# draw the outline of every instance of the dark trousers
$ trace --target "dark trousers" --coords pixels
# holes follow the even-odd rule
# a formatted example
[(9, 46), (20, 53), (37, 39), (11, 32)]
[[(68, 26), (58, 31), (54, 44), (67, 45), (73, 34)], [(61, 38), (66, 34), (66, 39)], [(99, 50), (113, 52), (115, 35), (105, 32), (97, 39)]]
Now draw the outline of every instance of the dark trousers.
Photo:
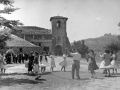
[(79, 75), (80, 63), (78, 60), (74, 60), (74, 62), (72, 66), (72, 79), (74, 79), (74, 76), (76, 70), (76, 76), (79, 80), (80, 76)]
[(17, 57), (14, 57), (13, 60), (14, 63), (17, 63)]
[(7, 64), (10, 64), (11, 62), (11, 58), (9, 56), (7, 59)]

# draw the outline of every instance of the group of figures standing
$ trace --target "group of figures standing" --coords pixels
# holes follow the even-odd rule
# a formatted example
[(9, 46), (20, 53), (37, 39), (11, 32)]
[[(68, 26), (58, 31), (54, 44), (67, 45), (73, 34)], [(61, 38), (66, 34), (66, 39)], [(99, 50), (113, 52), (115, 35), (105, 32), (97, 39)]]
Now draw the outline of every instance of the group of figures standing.
[(114, 69), (115, 70), (117, 74), (117, 69), (119, 69), (120, 67), (119, 63), (119, 59), (118, 55), (116, 51), (105, 50), (105, 53), (102, 55), (99, 56), (101, 57), (103, 61), (101, 63), (99, 68), (102, 69), (104, 69), (105, 76), (110, 76), (111, 74), (110, 73), (110, 69), (112, 69), (114, 74)]
[[(114, 70), (113, 71), (113, 74), (115, 69), (116, 72), (117, 74), (117, 68), (118, 70), (119, 66), (118, 56), (116, 52), (110, 52), (109, 50), (105, 50), (105, 52), (102, 56), (101, 54), (100, 56), (102, 60), (101, 65), (100, 63), (100, 67), (98, 67), (98, 65), (96, 63), (96, 59), (95, 54), (93, 50), (89, 50), (89, 54), (88, 52), (87, 55), (88, 69), (89, 70), (91, 74), (91, 78), (92, 78), (96, 77), (95, 72), (95, 70), (100, 69), (104, 69), (105, 76), (110, 76), (110, 69)], [(55, 58), (58, 56), (51, 55), (47, 55), (44, 53), (43, 53), (40, 55), (36, 52), (33, 53), (32, 52), (29, 58), (28, 67), (28, 72), (32, 72), (32, 71), (36, 73), (39, 76), (36, 78), (40, 77), (40, 74), (44, 73), (46, 69), (46, 66), (49, 66), (48, 60), (47, 59), (48, 57), (51, 58), (50, 67), (51, 65), (50, 70), (53, 71), (54, 71), (54, 67), (56, 67), (55, 62)], [(73, 59), (72, 69), (71, 73), (72, 71), (72, 79), (74, 79), (74, 76), (76, 70), (76, 75), (77, 79), (80, 79), (79, 71), (80, 69), (80, 62), (82, 58), (81, 55), (77, 49), (75, 53), (70, 53), (70, 57), (71, 55)], [(63, 61), (58, 64), (62, 66), (61, 68), (61, 72), (64, 68), (64, 71), (66, 71), (67, 63), (67, 55), (65, 54), (63, 54)], [(41, 66), (41, 70), (39, 70), (40, 68)]]
[[(109, 50), (105, 50), (104, 54), (102, 55), (100, 55), (100, 57), (102, 60), (102, 61), (99, 67), (98, 66), (96, 63), (96, 59), (95, 54), (93, 50), (89, 50), (89, 53), (86, 54), (86, 58), (88, 63), (88, 70), (89, 70), (91, 74), (91, 78), (94, 78), (95, 76), (95, 70), (100, 69), (104, 69), (105, 76), (109, 76), (111, 75), (110, 73), (110, 69), (112, 69), (114, 74), (114, 72), (115, 70), (117, 74), (117, 69), (120, 68), (118, 54), (117, 56), (117, 52), (113, 52), (112, 50), (112, 52)], [(26, 58), (25, 67), (28, 68), (28, 74), (32, 74), (33, 73), (37, 75), (36, 79), (37, 79), (42, 76), (40, 75), (44, 73), (45, 73), (46, 69), (46, 67), (50, 65), (50, 71), (53, 72), (55, 67), (56, 67), (55, 61), (55, 57), (56, 58), (58, 57), (51, 54), (49, 55), (44, 52), (42, 52), (39, 56), (38, 52), (34, 51), (31, 51), (33, 52), (29, 52), (31, 53), (27, 55), (29, 56)], [(79, 50), (75, 50), (77, 51), (74, 53), (70, 52), (70, 57), (71, 55), (73, 59), (72, 70), (72, 79), (74, 79), (74, 76), (76, 70), (76, 75), (77, 79), (80, 79), (79, 71), (80, 69), (80, 62), (82, 58), (80, 52), (79, 54)], [(6, 54), (0, 54), (0, 68), (2, 73), (4, 73), (7, 67), (7, 59)], [(67, 55), (65, 54), (63, 54), (63, 61), (58, 64), (61, 66), (61, 72), (63, 69), (65, 73), (66, 70), (67, 64)], [(48, 58), (52, 59), (51, 60), (50, 63), (48, 62)]]
[[(45, 73), (47, 65), (48, 66), (50, 66), (50, 71), (53, 72), (55, 67), (56, 67), (55, 60), (56, 57), (57, 59), (57, 56), (50, 54), (52, 55), (48, 55), (44, 52), (43, 51), (40, 55), (36, 52), (31, 52), (29, 57), (28, 61), (25, 62), (25, 67), (28, 68), (28, 74), (36, 74), (37, 75), (36, 79), (39, 79), (37, 78), (41, 77), (42, 74)], [(63, 68), (65, 72), (66, 70), (65, 69), (67, 65), (67, 61), (66, 60), (67, 57), (64, 53), (63, 56), (63, 61), (58, 64), (62, 66), (61, 69), (62, 72)], [(50, 63), (48, 62), (48, 58), (52, 59), (51, 60)]]
[[(73, 58), (74, 63), (72, 65), (72, 79), (74, 79), (74, 76), (76, 70), (76, 75), (77, 79), (80, 79), (79, 71), (80, 67), (80, 62), (82, 58), (80, 52), (79, 54), (79, 50), (75, 50), (77, 51), (74, 53), (70, 53), (70, 55), (74, 57)], [(87, 59), (88, 63), (88, 69), (91, 73), (91, 78), (95, 77), (95, 70), (99, 69), (99, 68), (96, 63), (95, 59), (95, 55), (93, 50), (89, 50), (89, 53), (86, 54)]]
[[(35, 79), (38, 79), (41, 75), (42, 74), (45, 72), (46, 68), (49, 64), (47, 58), (51, 58), (50, 67), (51, 65), (50, 69), (53, 73), (55, 66), (56, 68), (55, 59), (57, 56), (51, 55), (47, 55), (44, 53), (43, 52), (40, 56), (37, 52), (33, 52), (31, 53), (30, 54), (29, 61), (26, 63), (25, 64), (28, 69), (28, 73), (35, 73), (37, 74), (37, 78)], [(80, 66), (80, 62), (82, 58), (80, 53), (77, 51), (75, 53), (71, 53), (69, 54), (73, 57), (73, 61), (74, 63), (72, 65), (72, 77), (74, 80), (74, 76), (76, 70), (76, 72), (77, 79), (80, 79), (79, 72)], [(88, 53), (89, 58), (88, 56), (88, 62), (89, 62), (88, 66), (88, 70), (92, 71), (91, 72), (92, 77), (94, 77), (95, 73), (94, 70), (100, 69), (99, 68), (96, 63), (95, 59), (95, 55), (93, 50), (89, 50), (91, 51)], [(65, 54), (63, 54), (63, 61), (58, 64), (61, 66), (61, 72), (64, 68), (64, 72), (66, 71), (67, 63), (67, 55)]]
[(28, 58), (29, 54), (21, 52), (20, 52), (17, 54), (16, 54), (12, 52), (8, 52), (10, 53), (6, 53), (7, 64), (18, 63), (24, 63)]
[[(115, 70), (117, 74), (117, 69), (119, 69), (120, 67), (120, 63), (118, 55), (116, 51), (105, 50), (104, 54), (102, 55), (100, 55), (100, 57), (102, 60), (102, 61), (99, 67), (98, 66), (96, 63), (96, 59), (95, 55), (96, 56), (93, 50), (89, 50), (89, 53), (86, 54), (86, 56), (88, 64), (88, 70), (89, 70), (91, 74), (91, 78), (97, 77), (95, 75), (95, 70), (99, 69), (103, 69), (103, 74), (104, 72), (105, 76), (111, 76), (110, 71), (112, 68), (113, 72), (113, 74)], [(74, 74), (76, 69), (76, 75), (77, 79), (80, 79), (79, 71), (80, 67), (81, 55), (79, 52), (79, 50), (77, 50), (76, 53), (70, 53), (73, 57), (74, 64), (73, 62), (72, 67), (72, 77), (74, 80)]]
[(48, 62), (46, 53), (44, 52), (42, 52), (39, 56), (38, 52), (35, 51), (36, 52), (32, 51), (34, 52), (31, 52), (29, 56), (28, 61), (27, 60), (25, 64), (28, 69), (28, 74), (39, 71), (38, 68), (41, 63), (42, 67), (41, 70), (42, 72), (43, 73), (44, 73), (46, 69), (46, 66), (48, 66)]

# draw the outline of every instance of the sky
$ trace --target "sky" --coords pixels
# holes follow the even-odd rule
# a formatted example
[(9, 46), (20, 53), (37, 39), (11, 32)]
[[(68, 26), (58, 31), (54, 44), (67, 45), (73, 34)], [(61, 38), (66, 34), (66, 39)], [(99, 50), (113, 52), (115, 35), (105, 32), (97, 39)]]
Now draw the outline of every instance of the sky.
[(75, 41), (89, 38), (93, 38), (97, 37), (102, 36), (106, 33), (117, 34), (117, 35), (120, 34), (120, 28), (118, 25), (118, 24), (120, 21), (120, 0), (14, 0), (15, 2), (13, 5), (16, 7), (21, 8), (11, 14), (7, 15), (1, 15), (8, 19), (13, 20), (19, 20), (26, 26), (36, 26), (48, 29), (51, 29), (52, 25), (51, 27), (50, 17), (57, 16), (63, 16), (68, 18), (67, 23), (67, 35), (70, 41), (71, 42)]

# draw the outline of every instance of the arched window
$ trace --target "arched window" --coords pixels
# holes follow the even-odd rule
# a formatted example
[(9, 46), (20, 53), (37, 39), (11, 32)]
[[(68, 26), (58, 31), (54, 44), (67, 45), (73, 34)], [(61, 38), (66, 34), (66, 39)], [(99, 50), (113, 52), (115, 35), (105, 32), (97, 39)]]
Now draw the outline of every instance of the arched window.
[(59, 29), (60, 25), (60, 21), (57, 21), (57, 26)]

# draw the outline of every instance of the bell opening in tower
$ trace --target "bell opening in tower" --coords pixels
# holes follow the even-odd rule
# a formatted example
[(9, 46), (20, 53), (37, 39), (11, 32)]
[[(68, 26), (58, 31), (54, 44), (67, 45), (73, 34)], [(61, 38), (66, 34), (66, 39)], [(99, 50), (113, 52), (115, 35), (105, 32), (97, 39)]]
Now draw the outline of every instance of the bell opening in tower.
[(60, 28), (60, 21), (57, 21), (57, 27)]

